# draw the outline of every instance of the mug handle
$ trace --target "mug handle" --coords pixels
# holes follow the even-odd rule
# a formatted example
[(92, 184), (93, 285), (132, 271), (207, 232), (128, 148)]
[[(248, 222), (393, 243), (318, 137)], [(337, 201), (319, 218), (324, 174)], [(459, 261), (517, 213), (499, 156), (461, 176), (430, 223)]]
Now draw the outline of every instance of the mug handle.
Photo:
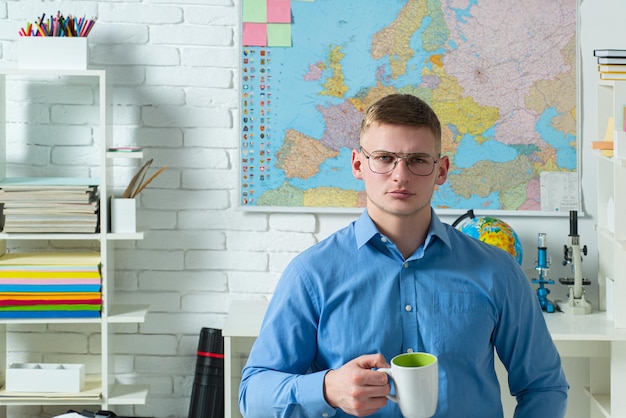
[[(387, 374), (394, 384), (395, 387), (395, 380), (393, 379), (392, 372), (391, 368), (378, 368), (380, 369), (376, 369), (376, 371), (382, 372)], [(390, 394), (386, 396), (389, 400), (390, 400), (396, 403), (398, 403), (397, 395)]]

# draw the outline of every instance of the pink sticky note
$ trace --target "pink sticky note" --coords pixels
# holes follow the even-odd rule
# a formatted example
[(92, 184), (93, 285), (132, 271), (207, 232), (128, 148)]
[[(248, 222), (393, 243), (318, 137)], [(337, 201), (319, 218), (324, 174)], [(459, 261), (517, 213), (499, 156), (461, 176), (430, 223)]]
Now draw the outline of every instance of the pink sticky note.
[(267, 33), (266, 24), (262, 23), (243, 23), (243, 31), (242, 42), (243, 46), (267, 46)]
[(291, 23), (291, 19), (290, 0), (267, 0), (267, 23)]

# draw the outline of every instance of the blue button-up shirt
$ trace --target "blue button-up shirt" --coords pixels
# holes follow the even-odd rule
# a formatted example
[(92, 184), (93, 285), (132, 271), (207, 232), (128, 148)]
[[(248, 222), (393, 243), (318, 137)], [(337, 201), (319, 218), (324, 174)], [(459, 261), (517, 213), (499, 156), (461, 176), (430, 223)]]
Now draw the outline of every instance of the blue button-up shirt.
[[(239, 404), (244, 417), (310, 417), (347, 416), (344, 412), (328, 406), (323, 393), (324, 374), (363, 354), (382, 353), (388, 361), (397, 354), (412, 351), (423, 351), (435, 354), (439, 360), (439, 397), (436, 417), (495, 418), (503, 416), (499, 385), (494, 368), (494, 348), (508, 371), (510, 392), (517, 397), (516, 417), (564, 417), (568, 387), (558, 354), (545, 323), (538, 300), (523, 270), (508, 253), (470, 237), (441, 222), (434, 213), (426, 240), (408, 259), (404, 258), (394, 244), (378, 231), (365, 211), (358, 220), (295, 257), (285, 270), (270, 303), (260, 331), (242, 375)], [(390, 401), (374, 417), (401, 417), (398, 406)]]

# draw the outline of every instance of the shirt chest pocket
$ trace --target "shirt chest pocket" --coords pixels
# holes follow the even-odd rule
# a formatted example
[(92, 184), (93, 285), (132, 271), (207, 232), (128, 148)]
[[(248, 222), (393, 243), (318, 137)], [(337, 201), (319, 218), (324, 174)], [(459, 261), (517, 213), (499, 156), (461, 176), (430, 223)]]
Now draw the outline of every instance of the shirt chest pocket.
[(491, 336), (495, 326), (495, 316), (490, 301), (484, 295), (464, 292), (435, 292), (433, 299), (433, 307), (432, 311), (438, 331), (433, 343), (441, 353), (451, 353), (470, 358), (477, 358), (484, 354), (486, 350), (491, 350)]

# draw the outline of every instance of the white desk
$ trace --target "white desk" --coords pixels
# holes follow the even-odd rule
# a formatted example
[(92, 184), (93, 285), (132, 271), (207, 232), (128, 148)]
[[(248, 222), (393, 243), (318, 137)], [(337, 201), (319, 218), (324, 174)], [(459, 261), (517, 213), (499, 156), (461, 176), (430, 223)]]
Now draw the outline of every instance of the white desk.
[(242, 417), (238, 408), (238, 393), (241, 380), (241, 372), (244, 366), (253, 343), (258, 335), (268, 303), (267, 301), (232, 301), (222, 333), (224, 340), (224, 352), (225, 356), (224, 367), (225, 388), (224, 392), (225, 400), (225, 418)]
[[(586, 390), (592, 401), (592, 417), (611, 417), (611, 411), (626, 411), (626, 329), (614, 329), (612, 321), (608, 321), (604, 312), (595, 312), (590, 315), (573, 316), (561, 313), (545, 314), (547, 325), (562, 357), (585, 357), (590, 359), (590, 387)], [(241, 372), (251, 348), (258, 334), (267, 306), (267, 301), (233, 301), (229, 310), (223, 331), (225, 359), (225, 418), (241, 417), (237, 405), (239, 385), (241, 380)], [(615, 413), (614, 417), (626, 417), (626, 412)]]

